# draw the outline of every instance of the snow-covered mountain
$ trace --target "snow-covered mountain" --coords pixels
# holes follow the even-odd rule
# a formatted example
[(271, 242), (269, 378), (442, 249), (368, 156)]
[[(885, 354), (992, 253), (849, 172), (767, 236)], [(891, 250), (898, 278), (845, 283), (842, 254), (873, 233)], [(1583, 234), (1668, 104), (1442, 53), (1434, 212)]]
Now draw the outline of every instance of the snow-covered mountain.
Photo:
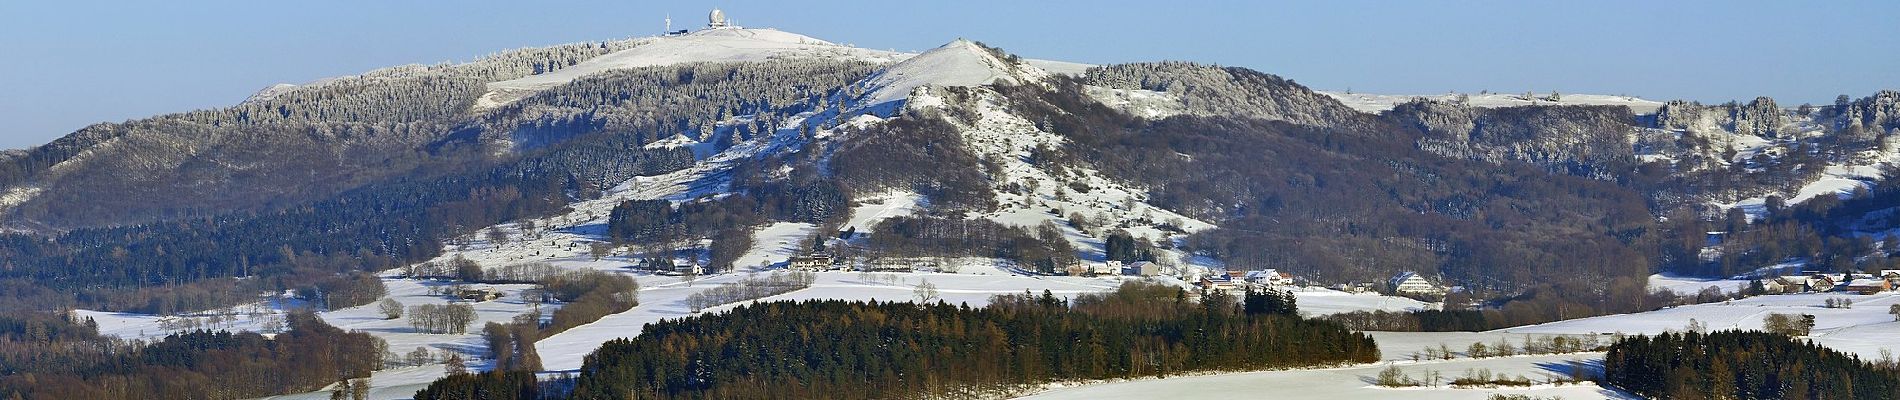
[[(693, 294), (787, 267), (819, 246), (846, 267), (925, 266), (929, 273), (822, 273), (816, 285), (777, 298), (909, 299), (914, 286), (935, 282), (949, 299), (981, 305), (993, 294), (1049, 291), (1063, 297), (1112, 287), (1129, 277), (1089, 277), (1115, 260), (1161, 265), (1159, 281), (1183, 286), (1233, 271), (1273, 268), (1321, 285), (1379, 282), (1397, 272), (1412, 272), (1502, 302), (1559, 300), (1612, 313), (1620, 300), (1649, 294), (1641, 280), (1664, 268), (1692, 269), (1704, 261), (1670, 251), (1701, 252), (1717, 216), (1739, 208), (1759, 221), (1772, 206), (1861, 192), (1854, 206), (1783, 221), (1823, 243), (1846, 243), (1900, 228), (1899, 207), (1871, 200), (1899, 158), (1900, 93), (1891, 91), (1826, 106), (1779, 107), (1771, 99), (1713, 105), (1603, 95), (1446, 94), (1421, 97), (1316, 91), (1270, 73), (1176, 61), (1098, 66), (1023, 57), (960, 38), (920, 53), (864, 49), (780, 30), (718, 26), (682, 34), (512, 50), (458, 65), (406, 65), (298, 85), (274, 85), (229, 108), (101, 124), (24, 152), (0, 153), (0, 280), (84, 292), (200, 282), (264, 285), (268, 279), (372, 270), (390, 282), (390, 297), (412, 302), (442, 300), (426, 292), (432, 283), (403, 275), (400, 268), (469, 259), (493, 268), (545, 264), (559, 270), (610, 270), (639, 276), (646, 289), (638, 307), (536, 342), (551, 369), (573, 369), (601, 341), (637, 332), (638, 325), (702, 311), (685, 305)], [(368, 306), (334, 311), (324, 316), (404, 345), (482, 346), (474, 334), (446, 338), (400, 331), (400, 322), (374, 319)], [(1431, 307), (1411, 299), (1352, 295), (1315, 287), (1300, 293), (1322, 313)], [(411, 369), (377, 379), (412, 391), (442, 369)], [(703, 281), (633, 268), (652, 264), (705, 265)], [(150, 336), (159, 319), (126, 317), (112, 331)], [(93, 292), (88, 307), (130, 309), (119, 297)], [(525, 302), (485, 310), (484, 322), (529, 309)], [(55, 293), (51, 301), (65, 305), (72, 293)]]

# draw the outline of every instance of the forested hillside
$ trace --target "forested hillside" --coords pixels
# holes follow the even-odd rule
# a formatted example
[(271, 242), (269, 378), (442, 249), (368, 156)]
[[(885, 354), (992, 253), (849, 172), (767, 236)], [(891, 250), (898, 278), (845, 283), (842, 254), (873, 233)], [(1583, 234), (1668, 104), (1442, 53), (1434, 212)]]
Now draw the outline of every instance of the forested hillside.
[(175, 334), (150, 344), (127, 343), (116, 338), (98, 336), (93, 327), (74, 325), (63, 316), (23, 313), (0, 316), (0, 397), (27, 398), (148, 399), (152, 398), (235, 399), (312, 390), (346, 379), (361, 378), (382, 367), (384, 342), (366, 333), (341, 331), (309, 313), (291, 314), (287, 321), (288, 330), (269, 338), (254, 332), (197, 331)]
[[(1110, 65), (1071, 74), (1051, 73), (993, 47), (923, 58), (980, 65), (981, 71), (931, 71), (927, 62), (901, 65), (916, 80), (971, 72), (994, 85), (902, 86), (922, 104), (871, 115), (851, 101), (888, 94), (893, 58), (781, 57), (726, 63), (679, 59), (643, 66), (603, 69), (500, 103), (483, 103), (496, 82), (548, 73), (654, 42), (645, 39), (515, 50), (463, 64), (400, 67), (260, 93), (241, 105), (93, 126), (41, 147), (1, 156), (0, 286), (8, 302), (46, 310), (66, 306), (165, 313), (233, 304), (263, 292), (346, 283), (352, 274), (418, 263), (492, 225), (548, 216), (611, 194), (622, 207), (596, 209), (611, 243), (704, 252), (714, 270), (729, 269), (751, 244), (754, 228), (779, 221), (839, 230), (859, 199), (896, 192), (921, 196), (922, 214), (855, 228), (887, 231), (843, 250), (882, 258), (989, 257), (1052, 275), (1086, 262), (1147, 260), (1233, 269), (1279, 268), (1319, 283), (1377, 282), (1401, 271), (1417, 271), (1507, 314), (1483, 325), (1510, 325), (1653, 308), (1644, 280), (1649, 274), (1734, 275), (1794, 259), (1835, 271), (1890, 266), (1884, 231), (1895, 226), (1891, 185), (1874, 175), (1895, 157), (1889, 142), (1900, 123), (1897, 92), (1788, 109), (1768, 99), (1718, 105), (1673, 102), (1646, 116), (1619, 106), (1478, 107), (1455, 99), (1411, 101), (1378, 115), (1362, 113), (1286, 78), (1247, 69), (1174, 62)], [(663, 195), (612, 193), (635, 180), (679, 173), (697, 187)], [(1091, 193), (1120, 192), (1113, 201)]]
[[(10, 287), (8, 300), (37, 307), (73, 306), (153, 312), (203, 309), (254, 297), (258, 291), (279, 290), (334, 272), (386, 269), (435, 257), (446, 240), (504, 221), (552, 214), (571, 201), (594, 198), (604, 189), (637, 175), (655, 175), (690, 167), (696, 160), (691, 146), (646, 146), (660, 136), (687, 133), (720, 147), (760, 138), (776, 129), (778, 117), (817, 108), (845, 84), (865, 74), (867, 67), (855, 63), (790, 62), (774, 64), (697, 64), (629, 70), (552, 89), (547, 96), (526, 99), (496, 113), (490, 122), (465, 126), (433, 143), (405, 145), (431, 161), (328, 197), (261, 210), (223, 206), (224, 212), (157, 223), (77, 229), (60, 233), (0, 233), (0, 286)], [(487, 154), (493, 144), (481, 137), (536, 143), (500, 157)], [(620, 105), (626, 108), (583, 106), (582, 98)], [(660, 92), (633, 94), (623, 87), (652, 87)], [(223, 277), (270, 277), (233, 284)], [(731, 139), (714, 140), (715, 132)], [(218, 283), (193, 284), (212, 278)], [(275, 159), (300, 159), (281, 154)]]
[[(1330, 128), (1245, 118), (1180, 116), (1155, 121), (1137, 119), (1107, 109), (1078, 95), (1079, 88), (1059, 85), (1054, 88), (999, 87), (1029, 119), (1042, 121), (1069, 140), (1068, 145), (1039, 155), (1038, 163), (1093, 167), (1148, 191), (1150, 202), (1221, 226), (1195, 235), (1182, 244), (1192, 251), (1215, 257), (1238, 269), (1277, 268), (1324, 282), (1376, 281), (1399, 271), (1434, 271), (1479, 293), (1506, 295), (1530, 292), (1539, 287), (1572, 294), (1560, 302), (1600, 311), (1638, 311), (1639, 306), (1618, 304), (1619, 299), (1640, 299), (1645, 290), (1641, 277), (1649, 273), (1655, 241), (1661, 234), (1640, 192), (1610, 182), (1550, 173), (1533, 164), (1493, 163), (1441, 156), (1414, 146), (1421, 133), (1361, 116), (1343, 124), (1360, 128)], [(1556, 299), (1541, 302), (1525, 321), (1558, 319)], [(1557, 287), (1605, 287), (1609, 290), (1574, 291)]]

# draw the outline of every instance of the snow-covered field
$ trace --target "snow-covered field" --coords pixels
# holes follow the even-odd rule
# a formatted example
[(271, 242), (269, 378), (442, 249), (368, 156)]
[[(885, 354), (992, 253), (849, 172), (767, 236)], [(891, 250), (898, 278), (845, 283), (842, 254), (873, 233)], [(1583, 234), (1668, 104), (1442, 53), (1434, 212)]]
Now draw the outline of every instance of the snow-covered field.
[[(1022, 398), (1027, 399), (1158, 399), (1181, 398), (1206, 399), (1330, 399), (1401, 398), (1413, 400), (1440, 399), (1485, 399), (1492, 394), (1517, 394), (1574, 399), (1634, 399), (1638, 397), (1589, 383), (1559, 386), (1543, 384), (1520, 388), (1383, 388), (1372, 383), (1385, 364), (1339, 368), (1249, 372), (1124, 381), (1054, 389)], [(1537, 382), (1564, 376), (1573, 363), (1600, 363), (1601, 353), (1582, 354), (1451, 360), (1401, 364), (1401, 369), (1413, 377), (1423, 376), (1427, 371), (1436, 371), (1444, 377), (1459, 377), (1469, 370), (1482, 369), (1528, 377)]]
[[(1595, 334), (1599, 333), (1656, 334), (1669, 330), (1682, 331), (1692, 318), (1711, 330), (1734, 329), (1761, 329), (1763, 320), (1769, 313), (1810, 314), (1816, 317), (1816, 325), (1809, 338), (1824, 346), (1870, 358), (1878, 356), (1881, 349), (1900, 350), (1900, 324), (1888, 311), (1891, 305), (1900, 303), (1900, 294), (1890, 292), (1872, 295), (1822, 293), (1758, 296), (1725, 302), (1680, 306), (1650, 312), (1592, 317), (1500, 330), (1505, 333), (1564, 334)], [(1824, 308), (1826, 299), (1846, 299), (1852, 301), (1852, 308)]]
[(1681, 295), (1693, 295), (1711, 286), (1716, 287), (1726, 293), (1738, 293), (1752, 281), (1745, 279), (1713, 279), (1684, 277), (1667, 274), (1654, 274), (1648, 278), (1648, 287), (1651, 291), (1666, 290)]
[(1383, 311), (1398, 312), (1433, 309), (1437, 309), (1439, 305), (1403, 297), (1391, 296), (1374, 293), (1349, 293), (1326, 288), (1314, 287), (1292, 288), (1297, 297), (1296, 305), (1303, 314), (1314, 316), (1356, 311)]
[(1024, 397), (1028, 399), (1128, 399), (1195, 398), (1345, 399), (1368, 398), (1445, 399), (1484, 399), (1494, 393), (1560, 397), (1566, 399), (1634, 399), (1638, 397), (1590, 384), (1556, 386), (1544, 384), (1521, 388), (1385, 388), (1374, 385), (1378, 372), (1394, 364), (1411, 377), (1420, 378), (1428, 371), (1435, 371), (1449, 379), (1464, 375), (1470, 370), (1483, 369), (1512, 376), (1522, 375), (1539, 382), (1568, 375), (1574, 362), (1594, 371), (1600, 369), (1602, 353), (1501, 357), (1497, 358), (1412, 361), (1411, 354), (1421, 349), (1443, 344), (1457, 351), (1476, 341), (1492, 343), (1501, 338), (1520, 344), (1529, 335), (1481, 332), (1428, 333), (1424, 332), (1372, 332), (1385, 360), (1380, 363), (1333, 368), (1262, 371), (1183, 376), (1078, 385), (1056, 385), (1049, 390)]

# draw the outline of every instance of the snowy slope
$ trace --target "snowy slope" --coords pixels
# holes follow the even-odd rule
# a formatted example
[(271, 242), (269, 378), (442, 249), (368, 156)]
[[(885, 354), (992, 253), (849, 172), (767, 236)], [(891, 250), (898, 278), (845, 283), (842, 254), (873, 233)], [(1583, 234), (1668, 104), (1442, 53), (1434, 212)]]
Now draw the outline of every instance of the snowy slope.
[(985, 85), (998, 82), (1019, 83), (1038, 81), (1048, 76), (1047, 72), (1029, 64), (1016, 64), (1000, 59), (974, 42), (962, 38), (954, 41), (891, 66), (873, 75), (859, 86), (868, 93), (857, 100), (858, 108), (876, 108), (882, 106), (888, 110), (891, 103), (907, 99), (915, 88), (928, 85), (942, 87)]
[(907, 58), (908, 54), (839, 45), (803, 35), (771, 29), (738, 28), (700, 30), (683, 35), (645, 38), (632, 48), (600, 56), (557, 71), (489, 84), (490, 91), (477, 102), (476, 109), (488, 109), (523, 98), (537, 91), (571, 82), (582, 77), (615, 69), (661, 66), (698, 62), (739, 62), (804, 57), (855, 60), (877, 63), (888, 63)]
[[(1008, 99), (989, 89), (977, 89), (970, 104), (951, 104), (931, 90), (917, 90), (903, 106), (918, 111), (951, 107), (968, 107), (977, 117), (971, 122), (948, 120), (957, 127), (970, 151), (980, 158), (1000, 162), (1000, 175), (990, 177), (1000, 208), (992, 212), (970, 215), (971, 218), (989, 219), (1003, 224), (1031, 228), (1053, 222), (1083, 255), (1085, 261), (1100, 262), (1104, 238), (1111, 229), (1125, 229), (1131, 234), (1159, 242), (1175, 241), (1183, 234), (1211, 228), (1213, 224), (1182, 215), (1147, 203), (1146, 190), (1114, 180), (1091, 168), (1079, 165), (1062, 168), (1060, 174), (1028, 162), (1031, 150), (1039, 146), (1061, 148), (1067, 139), (1058, 133), (1045, 131), (1032, 122), (1014, 113)], [(1194, 258), (1178, 251), (1169, 250), (1158, 256), (1164, 264), (1198, 267), (1217, 267), (1209, 260)], [(1069, 221), (1074, 214), (1083, 215), (1094, 228), (1086, 232), (1075, 228)], [(1071, 190), (1071, 184), (1087, 186), (1087, 191)], [(1182, 232), (1175, 232), (1163, 226), (1172, 226)]]
[[(1641, 114), (1655, 113), (1665, 103), (1629, 96), (1578, 94), (1562, 94), (1559, 101), (1546, 100), (1542, 94), (1529, 97), (1519, 94), (1486, 93), (1488, 94), (1467, 94), (1467, 103), (1473, 107), (1486, 108), (1494, 108), (1536, 105), (1619, 105), (1629, 107), (1633, 113)], [(1391, 109), (1400, 104), (1421, 98), (1443, 101), (1453, 101), (1459, 98), (1460, 94), (1420, 95), (1391, 95), (1320, 91), (1319, 93), (1335, 98), (1349, 107), (1362, 112), (1377, 113)]]
[(868, 196), (856, 200), (859, 204), (853, 207), (851, 216), (844, 226), (844, 229), (852, 229), (861, 234), (871, 233), (876, 225), (886, 219), (893, 217), (913, 215), (928, 204), (921, 195), (910, 192), (894, 192), (878, 195)]

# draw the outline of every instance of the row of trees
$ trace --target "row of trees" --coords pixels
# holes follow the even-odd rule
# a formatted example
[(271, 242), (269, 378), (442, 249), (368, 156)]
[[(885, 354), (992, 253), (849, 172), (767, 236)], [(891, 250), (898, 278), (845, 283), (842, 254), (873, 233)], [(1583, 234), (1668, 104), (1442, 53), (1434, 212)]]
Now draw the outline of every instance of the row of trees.
[[(367, 333), (341, 331), (308, 312), (294, 312), (287, 317), (289, 329), (271, 339), (255, 333), (196, 331), (174, 334), (151, 344), (126, 343), (114, 338), (100, 337), (91, 328), (69, 324), (52, 330), (47, 339), (28, 347), (13, 346), (20, 338), (0, 323), (0, 368), (9, 372), (0, 378), (0, 398), (76, 398), (99, 399), (193, 398), (210, 399), (245, 398), (315, 390), (340, 379), (367, 377), (371, 371), (382, 368), (386, 344)], [(52, 322), (38, 318), (25, 318), (38, 323)], [(0, 317), (0, 322), (19, 319)]]
[(1606, 382), (1645, 397), (1667, 399), (1770, 398), (1802, 398), (1883, 399), (1900, 398), (1900, 371), (1873, 366), (1854, 357), (1810, 342), (1796, 340), (1781, 334), (1752, 331), (1722, 331), (1707, 333), (1691, 331), (1629, 338), (1610, 346), (1605, 359)]
[(639, 283), (629, 276), (612, 272), (592, 270), (580, 270), (551, 276), (541, 282), (541, 289), (547, 296), (566, 303), (554, 312), (546, 325), (538, 327), (535, 337), (546, 337), (578, 326), (596, 321), (605, 316), (630, 310), (639, 304), (638, 295)]
[(694, 293), (688, 296), (684, 301), (693, 312), (699, 312), (705, 308), (748, 300), (757, 299), (807, 288), (815, 281), (815, 274), (808, 272), (795, 272), (785, 273), (775, 272), (764, 278), (751, 277)]
[(469, 325), (475, 321), (476, 317), (473, 305), (466, 303), (452, 303), (448, 304), (424, 304), (409, 306), (407, 316), (412, 327), (418, 332), (438, 334), (458, 334), (465, 333)]
[(1010, 226), (987, 220), (925, 216), (901, 216), (885, 219), (875, 229), (878, 234), (870, 237), (866, 248), (872, 257), (908, 258), (929, 257), (993, 257), (1010, 260), (1044, 274), (1053, 274), (1079, 262), (1076, 251), (1052, 222), (1047, 222), (1033, 230)]

